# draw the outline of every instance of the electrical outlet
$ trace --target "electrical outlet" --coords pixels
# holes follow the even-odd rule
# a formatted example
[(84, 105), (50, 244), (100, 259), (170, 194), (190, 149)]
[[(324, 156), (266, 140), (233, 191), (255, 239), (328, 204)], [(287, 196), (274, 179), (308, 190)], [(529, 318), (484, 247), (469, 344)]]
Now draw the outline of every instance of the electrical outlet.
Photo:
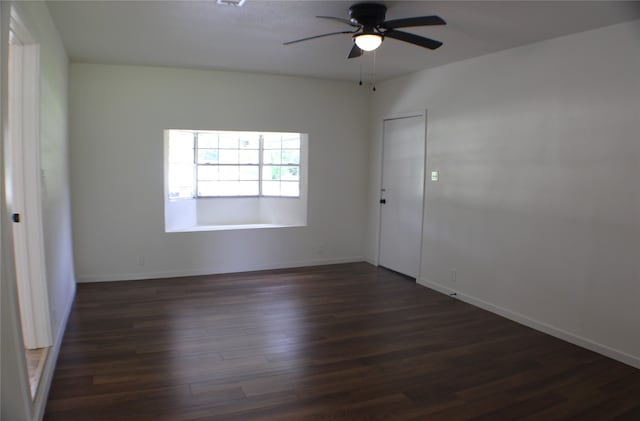
[(451, 269), (450, 275), (451, 281), (452, 282), (456, 282), (457, 276), (457, 274), (456, 269)]

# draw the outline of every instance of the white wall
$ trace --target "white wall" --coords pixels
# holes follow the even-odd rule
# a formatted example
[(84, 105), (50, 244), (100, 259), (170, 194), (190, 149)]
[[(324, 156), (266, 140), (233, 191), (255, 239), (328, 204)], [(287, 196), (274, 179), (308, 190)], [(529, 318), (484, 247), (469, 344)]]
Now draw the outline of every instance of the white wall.
[[(73, 63), (70, 74), (70, 107), (74, 241), (78, 281), (113, 280), (214, 273), (357, 260), (362, 259), (366, 209), (368, 91), (350, 83), (278, 76), (165, 68), (79, 64)], [(308, 226), (304, 227), (185, 233), (165, 233), (163, 202), (163, 130), (168, 128), (239, 130), (289, 131), (309, 134)]]
[(198, 225), (198, 220), (197, 199), (181, 199), (179, 200), (168, 200), (164, 203), (165, 209), (165, 229), (170, 231), (191, 228)]
[(277, 198), (267, 197), (261, 198), (260, 209), (260, 219), (266, 223), (277, 225), (304, 226), (307, 222), (307, 213), (306, 188), (301, 184), (301, 194), (299, 198)]
[(192, 199), (196, 203), (198, 220), (196, 225), (231, 225), (254, 224), (262, 223), (260, 215), (260, 204), (261, 200), (258, 198), (232, 198), (234, 199), (218, 198), (214, 199), (208, 198)]
[(196, 202), (198, 220), (196, 225), (206, 226), (243, 225), (260, 224), (294, 226), (302, 226), (306, 225), (306, 189), (301, 188), (305, 191), (299, 198), (274, 198), (268, 197), (256, 198), (252, 197), (240, 198), (204, 198), (188, 200)]
[[(14, 376), (27, 376), (22, 367), (11, 367), (12, 371), (2, 371), (2, 419), (21, 419), (41, 417), (46, 403), (46, 393), (52, 377), (55, 360), (75, 291), (75, 281), (72, 248), (70, 195), (68, 165), (67, 85), (68, 63), (66, 52), (44, 2), (2, 2), (2, 28), (3, 62), (2, 73), (6, 75), (6, 47), (8, 32), (8, 15), (11, 4), (17, 6), (27, 27), (40, 47), (40, 132), (42, 176), (42, 199), (46, 270), (54, 348), (48, 355), (42, 380), (43, 385), (34, 405), (28, 408), (26, 413), (18, 415), (20, 400), (16, 395), (24, 391), (18, 386), (24, 384), (23, 379), (7, 378), (7, 372)], [(20, 338), (14, 335), (6, 336), (5, 332), (13, 332), (15, 327), (7, 327), (7, 323), (17, 322), (16, 315), (6, 313), (18, 309), (14, 306), (2, 306), (2, 355), (4, 364), (7, 355), (22, 346)], [(4, 272), (2, 282), (3, 301), (7, 297), (15, 297), (15, 281), (13, 272), (6, 278)], [(12, 254), (7, 254), (7, 242), (3, 241), (3, 264), (5, 258), (13, 259)], [(11, 225), (3, 225), (3, 237), (11, 232)], [(6, 91), (3, 91), (3, 106), (6, 106)], [(21, 356), (13, 364), (23, 364)], [(10, 398), (4, 393), (14, 393)]]
[[(369, 205), (373, 211), (368, 222), (367, 259), (376, 260), (381, 121), (384, 116), (422, 109), (428, 109), (427, 171), (440, 170), (440, 181), (427, 183), (421, 279), (444, 291), (453, 290), (465, 299), (640, 367), (640, 258), (640, 22), (635, 21), (530, 45), (444, 66), (379, 84), (372, 110), (374, 125)], [(457, 281), (451, 282), (450, 270), (457, 269)]]
[(51, 312), (52, 332), (55, 338), (63, 336), (65, 318), (71, 306), (75, 290), (75, 280), (72, 238), (69, 168), (68, 100), (68, 59), (62, 42), (44, 4), (38, 2), (31, 5), (37, 15), (41, 59), (40, 110), (41, 125), (40, 130), (42, 177), (42, 197), (46, 268)]

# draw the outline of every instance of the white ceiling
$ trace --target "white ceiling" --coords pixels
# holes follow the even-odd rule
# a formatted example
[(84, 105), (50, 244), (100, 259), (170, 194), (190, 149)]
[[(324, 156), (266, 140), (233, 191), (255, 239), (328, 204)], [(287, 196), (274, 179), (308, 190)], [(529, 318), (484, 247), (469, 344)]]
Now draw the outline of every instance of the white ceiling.
[[(362, 66), (365, 82), (373, 78), (373, 54), (369, 53), (363, 58), (346, 60), (352, 44), (351, 35), (338, 35), (286, 46), (282, 42), (318, 34), (351, 29), (339, 22), (315, 18), (316, 14), (348, 18), (348, 7), (356, 1), (268, 1), (248, 0), (242, 8), (215, 4), (215, 0), (200, 1), (49, 1), (48, 6), (72, 61), (100, 63), (149, 65), (232, 70), (305, 76), (329, 79), (357, 80)], [(443, 41), (445, 46), (432, 51), (388, 38), (377, 51), (375, 72), (377, 81), (424, 69), (546, 39), (640, 18), (640, 2), (622, 1), (450, 1), (382, 1), (388, 8), (387, 19), (437, 14), (449, 23), (444, 27), (410, 28), (405, 30)]]

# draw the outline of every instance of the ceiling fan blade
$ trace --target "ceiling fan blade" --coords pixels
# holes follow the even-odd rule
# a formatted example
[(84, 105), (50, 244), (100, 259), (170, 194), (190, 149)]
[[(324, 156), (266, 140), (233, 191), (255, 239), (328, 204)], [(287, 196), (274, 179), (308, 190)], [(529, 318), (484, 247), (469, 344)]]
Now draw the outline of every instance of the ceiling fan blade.
[(359, 26), (355, 24), (350, 21), (350, 20), (338, 17), (328, 16), (316, 16), (316, 18), (327, 19), (334, 20), (339, 22), (344, 23), (350, 26), (356, 27)]
[(337, 31), (339, 32), (335, 32), (318, 35), (304, 38), (291, 41), (283, 43), (283, 45), (288, 45), (305, 41), (318, 38), (335, 35), (342, 34), (352, 34), (356, 32), (357, 31)]
[(354, 43), (354, 44), (348, 56), (349, 59), (359, 57), (363, 55), (363, 50), (361, 49)]
[(426, 48), (434, 50), (440, 47), (443, 43), (439, 41), (428, 38), (405, 32), (391, 29), (384, 32), (384, 37), (392, 38), (406, 42)]
[(446, 23), (443, 19), (438, 16), (432, 15), (433, 16), (428, 16), (405, 18), (401, 19), (389, 20), (384, 22), (379, 26), (382, 28), (390, 29), (408, 27), (424, 26), (441, 25), (445, 25)]

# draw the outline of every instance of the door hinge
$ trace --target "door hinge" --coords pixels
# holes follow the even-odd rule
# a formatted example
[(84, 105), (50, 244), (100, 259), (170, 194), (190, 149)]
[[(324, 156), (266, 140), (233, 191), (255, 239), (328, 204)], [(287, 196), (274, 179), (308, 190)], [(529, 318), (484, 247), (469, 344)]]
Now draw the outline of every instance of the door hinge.
[(19, 223), (21, 222), (21, 218), (19, 213), (16, 213), (12, 214), (12, 221), (15, 223)]

